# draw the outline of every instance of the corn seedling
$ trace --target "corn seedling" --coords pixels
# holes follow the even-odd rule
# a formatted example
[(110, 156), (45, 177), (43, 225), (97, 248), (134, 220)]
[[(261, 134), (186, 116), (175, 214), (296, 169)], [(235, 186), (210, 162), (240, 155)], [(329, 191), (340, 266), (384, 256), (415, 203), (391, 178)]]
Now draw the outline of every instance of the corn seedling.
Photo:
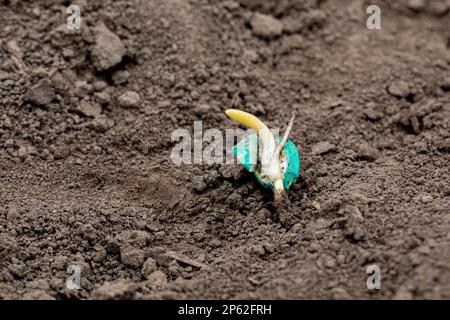
[[(248, 135), (233, 148), (233, 152), (236, 156), (239, 162), (241, 162), (248, 171), (253, 172), (258, 181), (265, 187), (273, 190), (274, 194), (275, 205), (278, 210), (285, 207), (286, 198), (285, 191), (295, 182), (299, 175), (300, 163), (300, 159), (297, 148), (293, 142), (287, 139), (292, 129), (295, 116), (295, 113), (291, 118), (283, 137), (275, 137), (266, 125), (259, 119), (255, 116), (244, 111), (233, 109), (228, 109), (225, 112), (230, 118), (256, 131), (254, 135)], [(257, 159), (256, 163), (251, 159)]]

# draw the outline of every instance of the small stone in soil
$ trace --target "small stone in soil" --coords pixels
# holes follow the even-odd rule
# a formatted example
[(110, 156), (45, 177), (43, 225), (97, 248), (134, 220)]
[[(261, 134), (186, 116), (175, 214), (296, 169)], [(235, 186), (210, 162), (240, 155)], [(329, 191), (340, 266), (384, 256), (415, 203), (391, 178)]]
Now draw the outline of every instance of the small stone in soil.
[(394, 81), (389, 85), (387, 90), (389, 94), (399, 98), (408, 96), (410, 93), (410, 89), (409, 85), (405, 81), (399, 80), (398, 81)]
[(319, 155), (334, 151), (336, 150), (336, 146), (327, 141), (322, 141), (324, 142), (320, 142), (312, 146), (312, 154)]
[(115, 85), (120, 85), (125, 83), (128, 82), (129, 76), (130, 78), (130, 74), (128, 71), (124, 70), (120, 70), (116, 72), (113, 74), (112, 79)]
[(18, 149), (17, 154), (17, 156), (21, 159), (25, 159), (27, 157), (28, 153), (27, 147), (23, 146), (22, 146)]
[(207, 187), (207, 186), (203, 177), (204, 176), (194, 176), (192, 179), (192, 185), (195, 191), (199, 192), (203, 192)]
[(2, 81), (6, 80), (10, 78), (10, 74), (2, 70), (0, 70), (0, 81)]
[(44, 106), (50, 104), (54, 97), (55, 93), (52, 87), (49, 79), (46, 78), (42, 79), (28, 90), (25, 96), (25, 101), (28, 101), (40, 106)]
[(426, 4), (425, 0), (409, 0), (406, 2), (406, 6), (410, 9), (416, 11), (420, 11), (424, 9), (426, 5)]
[(135, 108), (139, 106), (140, 101), (140, 97), (138, 93), (133, 91), (128, 91), (118, 97), (118, 102), (121, 107), (128, 108)]
[(99, 23), (95, 29), (95, 45), (91, 52), (92, 61), (95, 67), (98, 71), (104, 71), (120, 63), (123, 57), (126, 53), (126, 49), (123, 43), (120, 38), (106, 27), (104, 23)]
[(275, 37), (281, 35), (283, 30), (283, 26), (281, 22), (277, 19), (269, 15), (259, 13), (255, 13), (251, 19), (250, 24), (255, 35), (263, 38), (270, 39)]
[(358, 156), (361, 160), (373, 161), (379, 158), (380, 154), (378, 150), (365, 144), (362, 145), (361, 144), (357, 152)]
[(167, 278), (165, 274), (161, 271), (160, 270), (156, 270), (147, 277), (148, 282), (150, 283), (151, 287), (155, 288), (156, 287), (160, 287), (166, 284), (167, 282)]
[(105, 132), (115, 125), (115, 121), (109, 118), (105, 115), (101, 115), (97, 117), (94, 120), (89, 123), (88, 127), (89, 127), (99, 132)]
[(98, 103), (90, 101), (82, 100), (79, 107), (79, 111), (85, 116), (90, 117), (95, 117), (101, 114), (102, 110), (102, 108)]
[(96, 101), (101, 104), (106, 104), (110, 103), (111, 99), (108, 93), (104, 91), (100, 92), (98, 92), (94, 93), (94, 97), (95, 101)]
[(304, 48), (305, 44), (305, 42), (304, 37), (298, 34), (293, 34), (295, 35), (291, 35), (283, 37), (281, 43), (284, 50), (300, 49)]

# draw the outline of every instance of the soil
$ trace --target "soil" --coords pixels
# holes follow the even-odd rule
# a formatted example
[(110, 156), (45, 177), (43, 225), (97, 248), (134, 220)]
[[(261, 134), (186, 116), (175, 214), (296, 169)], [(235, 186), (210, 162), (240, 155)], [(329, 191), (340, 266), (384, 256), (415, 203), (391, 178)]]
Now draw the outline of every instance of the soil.
[[(210, 298), (226, 299), (367, 298), (433, 299), (450, 298), (450, 6), (447, 0), (389, 1), (199, 0), (69, 1), (57, 0), (35, 1), (0, 0), (0, 299), (153, 299)], [(293, 112), (298, 114), (290, 138), (297, 144), (302, 158), (301, 177), (288, 193), (290, 225), (281, 224), (275, 211), (271, 192), (262, 188), (240, 165), (176, 165), (169, 159), (174, 143), (170, 134), (179, 127), (193, 131), (193, 121), (203, 120), (203, 128), (237, 128), (223, 112), (232, 106), (256, 114), (272, 127), (285, 128)], [(368, 30), (366, 9), (369, 4), (380, 5), (382, 30)], [(81, 30), (68, 30), (66, 8), (73, 3), (81, 7)], [(381, 290), (369, 290), (366, 285), (368, 265), (381, 267)], [(81, 269), (81, 288), (73, 291), (67, 287), (69, 265)]]

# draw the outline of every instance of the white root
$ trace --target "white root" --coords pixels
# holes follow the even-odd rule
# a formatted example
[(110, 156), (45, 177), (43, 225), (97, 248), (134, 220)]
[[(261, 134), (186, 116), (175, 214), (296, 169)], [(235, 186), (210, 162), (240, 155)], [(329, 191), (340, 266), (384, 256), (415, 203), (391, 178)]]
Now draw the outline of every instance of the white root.
[(279, 155), (284, 147), (288, 139), (290, 133), (292, 129), (293, 125), (296, 115), (296, 113), (294, 112), (287, 127), (281, 142), (278, 144), (274, 153), (274, 155)]

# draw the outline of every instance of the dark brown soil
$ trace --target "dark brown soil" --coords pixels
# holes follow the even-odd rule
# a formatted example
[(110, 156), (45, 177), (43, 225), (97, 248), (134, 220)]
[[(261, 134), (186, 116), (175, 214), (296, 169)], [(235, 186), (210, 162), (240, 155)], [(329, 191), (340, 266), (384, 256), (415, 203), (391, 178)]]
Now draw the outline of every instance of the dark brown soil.
[[(69, 31), (65, 25), (67, 0), (28, 1), (0, 0), (0, 299), (135, 298), (450, 298), (450, 5), (448, 1), (375, 1), (382, 9), (382, 30), (366, 29), (368, 1), (182, 0), (78, 1), (82, 11), (82, 30)], [(259, 115), (273, 127), (284, 128), (294, 110), (297, 116), (291, 139), (298, 145), (302, 159), (302, 177), (289, 192), (291, 229), (280, 224), (274, 211), (273, 196), (237, 165), (174, 165), (170, 159), (172, 131), (178, 128), (193, 130), (193, 121), (203, 120), (203, 128), (236, 128), (223, 111), (233, 106)], [(374, 263), (381, 267), (381, 290), (367, 290), (366, 267)], [(81, 266), (81, 290), (66, 289), (68, 265)]]

